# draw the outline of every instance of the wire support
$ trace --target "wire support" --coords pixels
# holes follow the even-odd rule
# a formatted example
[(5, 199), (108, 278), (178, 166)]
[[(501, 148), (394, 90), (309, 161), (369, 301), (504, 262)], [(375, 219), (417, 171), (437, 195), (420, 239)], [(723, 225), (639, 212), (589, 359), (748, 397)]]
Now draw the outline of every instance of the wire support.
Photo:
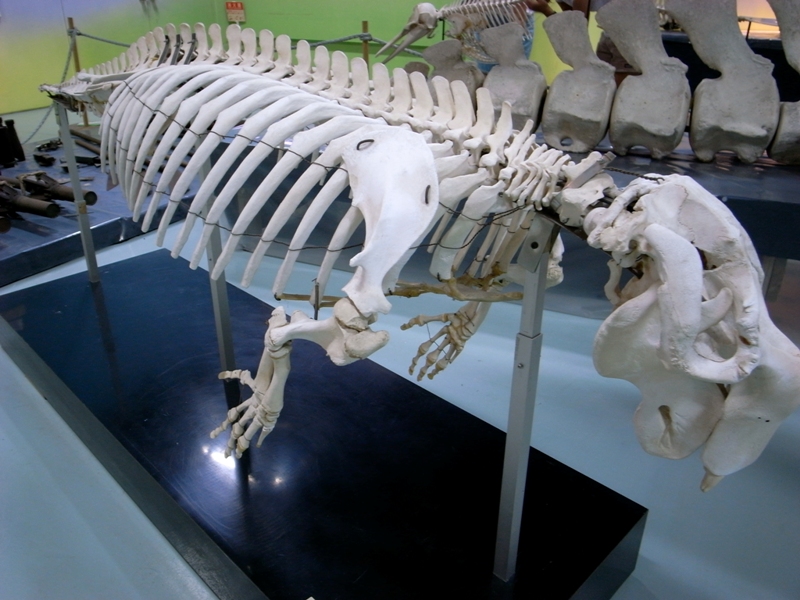
[[(340, 43), (352, 40), (356, 40), (364, 41), (380, 45), (382, 47), (386, 45), (387, 41), (376, 38), (369, 33), (359, 33), (338, 38), (337, 38), (310, 43), (309, 46), (313, 48), (318, 46), (332, 44)], [(403, 52), (418, 57), (422, 57), (423, 53), (409, 49), (404, 49)], [(292, 49), (296, 49), (296, 45), (292, 45)], [(395, 48), (398, 46), (392, 46)]]
[(74, 32), (75, 36), (80, 36), (106, 43), (123, 47), (128, 48), (132, 45), (130, 44), (116, 41), (84, 33), (76, 28), (67, 31), (70, 35)]

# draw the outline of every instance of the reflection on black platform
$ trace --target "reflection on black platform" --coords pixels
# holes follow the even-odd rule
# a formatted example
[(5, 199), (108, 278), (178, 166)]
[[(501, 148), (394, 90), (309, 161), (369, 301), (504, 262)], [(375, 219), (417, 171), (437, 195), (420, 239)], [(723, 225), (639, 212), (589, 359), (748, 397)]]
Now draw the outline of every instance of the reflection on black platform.
[[(91, 286), (81, 274), (1, 297), (0, 312), (16, 314), (19, 332), (115, 436), (272, 600), (353, 598), (368, 599), (535, 597), (552, 599), (572, 597), (609, 598), (634, 567), (646, 512), (643, 508), (533, 450), (516, 586), (495, 585), (491, 574), (504, 438), (503, 433), (369, 361), (337, 369), (314, 344), (295, 341), (285, 411), (261, 449), (251, 449), (242, 461), (224, 457), (226, 434), (212, 441), (208, 434), (224, 419), (227, 405), (224, 383), (216, 379), (219, 366), (207, 277), (161, 251), (102, 268), (102, 286)], [(237, 360), (241, 368), (255, 368), (262, 353), (264, 325), (272, 309), (237, 289), (229, 288)]]

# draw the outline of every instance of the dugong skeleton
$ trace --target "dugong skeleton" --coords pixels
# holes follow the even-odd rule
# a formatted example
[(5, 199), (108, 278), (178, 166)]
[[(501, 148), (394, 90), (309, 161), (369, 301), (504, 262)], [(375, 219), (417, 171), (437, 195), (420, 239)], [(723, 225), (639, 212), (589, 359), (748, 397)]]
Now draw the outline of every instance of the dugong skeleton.
[[(445, 327), (421, 348), (410, 369), (425, 355), (419, 374), (432, 376), (452, 362), (485, 317), (491, 302), (520, 297), (502, 290), (525, 275), (515, 261), (523, 243), (551, 249), (550, 282), (559, 281), (559, 240), (537, 223), (544, 217), (611, 254), (612, 278), (606, 290), (617, 308), (601, 326), (595, 345), (595, 364), (602, 375), (627, 379), (641, 389), (643, 399), (635, 417), (636, 433), (647, 452), (678, 459), (705, 445), (703, 490), (756, 459), (778, 426), (800, 404), (800, 351), (771, 323), (759, 291), (763, 274), (748, 236), (724, 205), (689, 177), (650, 175), (618, 190), (604, 167), (610, 159), (594, 152), (576, 164), (566, 153), (535, 143), (531, 122), (514, 131), (507, 102), (496, 119), (489, 90), (478, 89), (476, 111), (463, 83), (434, 78), (435, 103), (423, 75), (374, 65), (371, 80), (366, 62), (318, 47), (314, 51), (302, 40), (293, 56), (289, 37), (229, 26), (225, 48), (219, 26), (183, 26), (147, 34), (121, 57), (58, 86), (41, 86), (58, 101), (100, 109), (103, 167), (122, 188), (132, 211), (148, 230), (164, 197), (169, 202), (158, 227), (161, 245), (172, 215), (197, 174), (207, 170), (171, 252), (179, 254), (195, 225), (203, 228), (190, 262), (196, 268), (227, 207), (250, 174), (273, 152), (282, 155), (239, 213), (211, 275), (221, 275), (250, 224), (291, 171), (302, 170), (262, 232), (245, 271), (243, 285), (249, 284), (266, 252), (311, 190), (320, 187), (296, 228), (272, 290), (280, 300), (299, 252), (336, 197), (349, 186), (353, 202), (330, 239), (310, 300), (314, 306), (333, 306), (333, 316), (318, 321), (297, 310), (289, 319), (281, 307), (272, 314), (257, 375), (241, 370), (221, 373), (220, 378), (237, 379), (252, 389), (252, 396), (230, 412), (212, 437), (232, 426), (227, 452), (241, 456), (259, 431), (258, 445), (274, 427), (282, 408), (292, 339), (307, 339), (321, 345), (337, 365), (367, 357), (387, 343), (389, 334), (369, 327), (392, 308), (387, 296), (437, 292), (468, 302), (457, 313), (413, 319), (407, 326), (441, 320)], [(335, 261), (363, 220), (366, 232), (363, 248), (349, 263), (356, 271), (338, 299), (323, 295)], [(436, 284), (399, 283), (400, 271), (415, 248), (428, 245)], [(616, 289), (622, 267), (638, 274), (621, 290)], [(209, 158), (226, 138), (224, 152), (208, 170)]]

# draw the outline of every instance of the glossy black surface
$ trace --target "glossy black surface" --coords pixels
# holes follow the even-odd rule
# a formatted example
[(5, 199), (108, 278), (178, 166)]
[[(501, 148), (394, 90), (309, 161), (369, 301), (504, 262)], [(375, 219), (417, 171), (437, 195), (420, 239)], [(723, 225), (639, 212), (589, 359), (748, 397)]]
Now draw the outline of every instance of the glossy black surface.
[[(634, 567), (646, 512), (643, 508), (534, 450), (532, 454), (516, 586), (500, 585), (491, 575), (504, 438), (503, 433), (367, 360), (341, 369), (332, 365), (317, 346), (296, 341), (284, 412), (272, 436), (240, 462), (221, 458), (225, 439), (209, 440), (208, 433), (225, 417), (226, 401), (222, 384), (217, 380), (218, 362), (206, 272), (189, 271), (185, 262), (161, 251), (102, 268), (102, 286), (91, 286), (81, 274), (0, 297), (0, 312), (121, 442), (272, 600), (355, 598), (569, 598), (580, 588), (578, 597), (609, 598)], [(241, 291), (229, 287), (238, 365), (255, 369), (270, 308)]]

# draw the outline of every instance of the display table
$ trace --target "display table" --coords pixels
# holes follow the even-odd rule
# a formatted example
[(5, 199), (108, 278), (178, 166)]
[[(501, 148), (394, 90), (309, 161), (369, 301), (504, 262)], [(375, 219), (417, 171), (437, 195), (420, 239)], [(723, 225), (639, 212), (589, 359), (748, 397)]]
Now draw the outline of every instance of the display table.
[[(344, 368), (334, 367), (315, 344), (295, 342), (283, 416), (261, 449), (250, 450), (243, 461), (222, 458), (225, 439), (210, 440), (207, 434), (223, 420), (227, 408), (223, 385), (216, 377), (219, 363), (206, 273), (189, 270), (185, 262), (160, 251), (101, 268), (101, 285), (90, 285), (81, 274), (0, 297), (0, 313), (102, 424), (237, 565), (270, 599), (325, 598), (609, 598), (634, 569), (646, 517), (646, 509), (532, 449), (517, 575), (514, 584), (502, 584), (491, 575), (505, 436), (502, 432), (366, 359)], [(234, 344), (239, 367), (255, 369), (261, 354), (268, 306), (229, 285)], [(188, 562), (205, 549), (189, 545)], [(131, 480), (123, 471), (117, 476), (124, 488)]]

